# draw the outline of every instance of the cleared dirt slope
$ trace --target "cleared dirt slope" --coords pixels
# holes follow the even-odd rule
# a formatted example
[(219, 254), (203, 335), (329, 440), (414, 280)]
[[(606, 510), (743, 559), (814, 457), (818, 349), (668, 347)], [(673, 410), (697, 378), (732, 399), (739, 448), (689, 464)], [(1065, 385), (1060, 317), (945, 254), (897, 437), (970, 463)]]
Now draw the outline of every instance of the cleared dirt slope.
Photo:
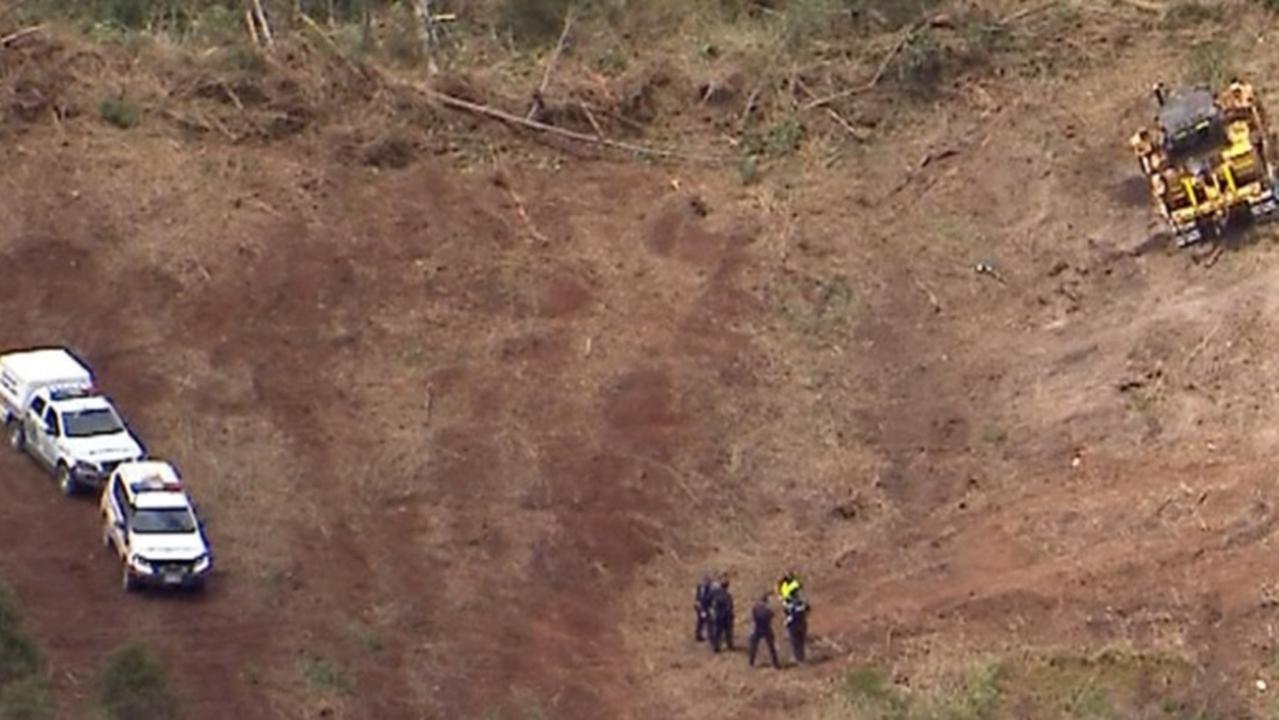
[[(933, 104), (917, 102), (874, 144), (777, 166), (760, 186), (742, 187), (735, 168), (647, 165), (534, 150), (482, 125), (467, 128), (490, 152), (429, 157), (392, 171), (354, 163), (320, 127), (267, 142), (187, 135), (156, 113), (128, 132), (104, 126), (91, 114), (7, 119), (0, 151), (0, 347), (65, 343), (85, 353), (157, 454), (178, 459), (205, 512), (223, 564), (218, 582), (204, 598), (124, 597), (99, 543), (92, 502), (64, 502), (30, 462), (0, 458), (11, 501), (0, 508), (0, 572), (15, 586), (48, 650), (66, 715), (81, 714), (103, 655), (122, 640), (141, 636), (165, 650), (192, 717), (465, 717), (538, 711), (549, 717), (721, 717), (825, 711), (848, 664), (884, 666), (903, 685), (926, 688), (977, 659), (1038, 650), (1086, 653), (1116, 645), (1187, 658), (1199, 671), (1174, 697), (1223, 713), (1260, 712), (1249, 681), (1271, 671), (1273, 604), (1264, 590), (1275, 517), (1267, 459), (1273, 448), (1273, 243), (1263, 232), (1244, 236), (1212, 263), (1147, 242), (1152, 226), (1123, 141), (1148, 112), (1144, 89), (1183, 60), (1158, 36), (1132, 38), (1123, 15), (1080, 37), (1096, 59), (1058, 75), (962, 82)], [(743, 607), (787, 565), (806, 575), (814, 602), (815, 663), (782, 675), (748, 672), (740, 654), (712, 659), (689, 639), (691, 584), (707, 565), (731, 569)], [(1270, 96), (1270, 62), (1260, 55), (1247, 68)]]

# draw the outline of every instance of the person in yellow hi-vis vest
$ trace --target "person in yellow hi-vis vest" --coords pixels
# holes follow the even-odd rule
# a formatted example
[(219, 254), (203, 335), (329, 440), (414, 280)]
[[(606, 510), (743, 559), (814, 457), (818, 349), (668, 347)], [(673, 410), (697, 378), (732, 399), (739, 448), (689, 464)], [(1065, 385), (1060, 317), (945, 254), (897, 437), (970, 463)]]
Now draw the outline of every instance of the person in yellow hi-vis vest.
[(803, 587), (797, 575), (793, 572), (787, 572), (781, 579), (778, 584), (778, 594), (783, 604), (788, 603), (794, 594)]
[(802, 584), (795, 572), (787, 572), (778, 583), (778, 593), (781, 599), (786, 618), (785, 623), (791, 643), (792, 652), (796, 662), (803, 663), (805, 658), (805, 646), (807, 634), (807, 619), (810, 605), (801, 597)]

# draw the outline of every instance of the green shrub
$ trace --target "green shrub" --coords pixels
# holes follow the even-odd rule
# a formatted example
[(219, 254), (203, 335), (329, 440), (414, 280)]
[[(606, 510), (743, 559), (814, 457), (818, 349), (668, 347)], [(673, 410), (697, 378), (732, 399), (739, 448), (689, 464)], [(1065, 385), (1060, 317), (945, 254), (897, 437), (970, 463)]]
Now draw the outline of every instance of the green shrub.
[(985, 60), (995, 55), (1013, 50), (1017, 47), (1017, 40), (1006, 25), (983, 18), (973, 18), (963, 25), (963, 35), (965, 50), (970, 60), (977, 61)]
[(566, 13), (579, 0), (502, 0), (499, 15), (499, 26), (517, 42), (524, 45), (542, 45), (553, 41), (561, 31)]
[(741, 156), (739, 163), (739, 177), (743, 186), (750, 186), (756, 184), (759, 180), (759, 173), (758, 160), (756, 156), (752, 154), (744, 152)]
[(9, 683), (0, 689), (0, 717), (4, 720), (52, 720), (56, 715), (44, 680), (34, 674), (24, 679)]
[(150, 3), (146, 0), (102, 0), (99, 5), (98, 16), (101, 22), (111, 23), (123, 28), (134, 29), (142, 29), (146, 24), (150, 10)]
[(910, 707), (907, 701), (881, 670), (873, 667), (854, 667), (845, 674), (845, 696), (849, 705), (867, 720), (906, 720), (910, 713)]
[(872, 16), (876, 23), (885, 22), (892, 28), (901, 28), (917, 21), (923, 17), (939, 4), (939, 0), (843, 0), (842, 4), (856, 17)]
[(789, 115), (761, 131), (748, 133), (743, 139), (743, 152), (749, 156), (764, 155), (778, 157), (788, 155), (798, 150), (802, 143), (804, 135), (804, 127), (796, 115)]
[(359, 622), (352, 624), (351, 632), (355, 639), (371, 653), (379, 653), (385, 649), (385, 642), (381, 633), (374, 627)]
[(941, 79), (944, 71), (944, 50), (932, 34), (925, 29), (913, 34), (907, 39), (896, 60), (897, 79), (912, 89), (926, 91), (931, 91)]
[(1233, 73), (1233, 63), (1231, 49), (1226, 42), (1219, 40), (1208, 40), (1195, 45), (1191, 50), (1186, 76), (1188, 82), (1194, 84), (1205, 84), (1215, 88), (1225, 82)]
[(936, 706), (925, 713), (931, 716), (948, 720), (993, 720), (997, 717), (1003, 694), (1001, 687), (1003, 676), (1002, 668), (997, 665), (989, 665), (970, 672), (957, 687), (936, 699)]
[(298, 0), (297, 7), (303, 12), (315, 20), (326, 22), (360, 22), (369, 6), (368, 0)]
[(120, 129), (129, 129), (136, 126), (140, 122), (141, 110), (139, 106), (123, 97), (107, 97), (99, 104), (100, 117), (106, 122)]
[(0, 683), (9, 683), (37, 673), (42, 665), (42, 659), (38, 648), (21, 630), (20, 619), (15, 602), (10, 591), (0, 586)]
[(308, 684), (317, 689), (340, 692), (350, 692), (353, 688), (353, 684), (345, 671), (334, 662), (322, 657), (312, 657), (304, 661), (302, 668), (302, 674)]
[(1195, 26), (1200, 24), (1221, 22), (1225, 18), (1225, 13), (1222, 7), (1197, 0), (1182, 0), (1171, 5), (1166, 12), (1163, 19), (1164, 26), (1169, 29), (1177, 29)]
[(123, 646), (111, 653), (98, 682), (98, 699), (109, 720), (133, 720), (137, 718), (147, 718), (151, 720), (170, 720), (179, 716), (176, 697), (170, 688), (167, 674), (163, 665), (145, 645), (135, 642)]
[(226, 48), (222, 55), (222, 64), (229, 70), (249, 75), (258, 76), (264, 75), (268, 69), (266, 58), (258, 48), (247, 44), (237, 44)]
[(426, 60), (426, 49), (423, 44), (421, 28), (416, 14), (408, 7), (399, 7), (392, 10), (382, 37), (382, 44), (388, 56), (395, 61), (405, 66), (414, 67), (421, 65)]
[(202, 43), (214, 46), (228, 45), (241, 40), (244, 36), (244, 21), (242, 15), (222, 5), (212, 5), (196, 15), (193, 21), (190, 33), (193, 38)]
[(851, 31), (850, 21), (852, 16), (849, 5), (849, 0), (792, 0), (787, 3), (783, 17), (782, 39), (786, 47), (792, 50), (802, 50), (810, 46), (816, 41), (845, 36)]

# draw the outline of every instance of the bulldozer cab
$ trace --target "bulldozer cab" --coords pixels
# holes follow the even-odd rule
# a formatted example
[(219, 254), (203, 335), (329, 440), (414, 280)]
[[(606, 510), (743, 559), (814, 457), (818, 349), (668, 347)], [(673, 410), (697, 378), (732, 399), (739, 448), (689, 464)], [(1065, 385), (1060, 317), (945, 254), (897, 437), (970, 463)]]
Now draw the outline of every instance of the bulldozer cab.
[(1276, 178), (1266, 118), (1250, 84), (1234, 79), (1216, 94), (1208, 87), (1196, 86), (1169, 92), (1162, 83), (1153, 87), (1157, 109), (1153, 127), (1141, 127), (1128, 141), (1149, 183), (1153, 202), (1176, 237), (1181, 247), (1221, 233), (1234, 218), (1249, 216), (1254, 220), (1271, 219), (1279, 215), (1279, 199), (1276, 195)]
[(1196, 155), (1203, 151), (1221, 147), (1226, 143), (1225, 125), (1222, 113), (1215, 101), (1214, 95), (1208, 89), (1197, 88), (1168, 97), (1159, 109), (1159, 122), (1163, 130), (1164, 150), (1173, 160)]

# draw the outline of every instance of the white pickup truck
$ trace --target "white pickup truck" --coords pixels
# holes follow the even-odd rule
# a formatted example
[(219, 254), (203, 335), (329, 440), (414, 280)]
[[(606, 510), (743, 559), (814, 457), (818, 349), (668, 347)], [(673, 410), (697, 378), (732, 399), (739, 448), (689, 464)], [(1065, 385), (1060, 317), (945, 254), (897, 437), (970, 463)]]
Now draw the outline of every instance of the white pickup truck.
[(113, 472), (101, 497), (100, 505), (104, 523), (103, 540), (105, 547), (117, 555), (123, 567), (122, 582), (125, 592), (144, 586), (202, 588), (212, 570), (212, 554), (204, 531), (204, 527), (173, 466), (165, 462), (151, 461), (123, 463)]
[(30, 454), (56, 474), (61, 492), (70, 496), (85, 487), (100, 487), (119, 463), (143, 459), (146, 454), (142, 444), (130, 433), (111, 401), (95, 392), (91, 371), (64, 349), (38, 349), (0, 355), (0, 415), (13, 448)]

